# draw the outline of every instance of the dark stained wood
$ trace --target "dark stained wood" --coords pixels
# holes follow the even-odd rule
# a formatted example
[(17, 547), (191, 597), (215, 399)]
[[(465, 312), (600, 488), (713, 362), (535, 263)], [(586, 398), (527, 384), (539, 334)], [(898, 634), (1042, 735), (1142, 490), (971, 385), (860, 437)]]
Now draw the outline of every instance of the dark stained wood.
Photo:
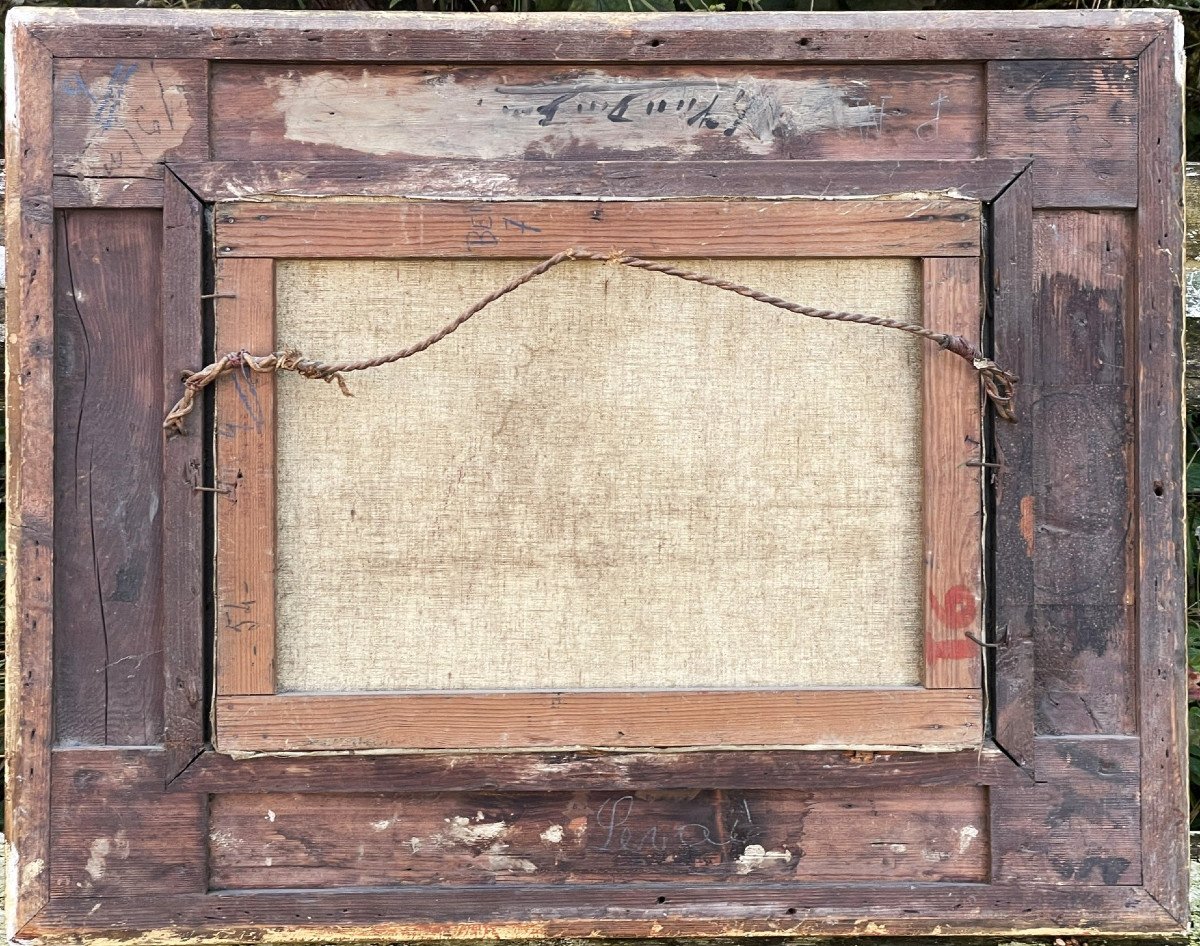
[(1035, 207), (1132, 207), (1137, 205), (1138, 74), (1136, 61), (1082, 62), (1046, 61), (990, 62), (987, 69), (988, 100), (987, 111), (988, 155), (995, 157), (1032, 157)]
[(944, 12), (822, 14), (770, 13), (753, 17), (668, 14), (640, 21), (610, 14), (553, 14), (536, 19), (495, 17), (450, 19), (410, 14), (403, 22), (361, 13), (325, 13), (308, 24), (275, 12), (243, 13), (233, 20), (219, 11), (176, 12), (169, 28), (159, 11), (129, 10), (99, 13), (83, 9), (41, 9), (22, 11), (20, 20), (57, 55), (196, 57), (214, 59), (340, 62), (615, 62), (798, 62), (1133, 58), (1162, 30), (1169, 28), (1171, 14), (1163, 11), (1022, 11), (1018, 14), (974, 12), (968, 17)]
[(975, 785), (1018, 786), (1029, 781), (1004, 754), (987, 745), (980, 749), (933, 753), (849, 750), (722, 750), (675, 752), (562, 751), (530, 753), (407, 753), (272, 755), (238, 758), (212, 751), (203, 753), (167, 787), (173, 792), (244, 793), (270, 790), (291, 793), (430, 791), (632, 791), (690, 789), (700, 785), (721, 789), (763, 789), (796, 784), (810, 790), (873, 788), (882, 782), (893, 788)]
[(969, 786), (922, 790), (721, 792), (715, 791), (417, 795), (397, 794), (266, 794), (213, 796), (209, 819), (210, 885), (213, 889), (309, 888), (497, 884), (610, 883), (617, 880), (747, 884), (852, 881), (984, 881), (990, 864), (985, 790)]
[(1131, 734), (1136, 731), (1135, 648), (1129, 604), (1135, 594), (1129, 583), (1132, 535), (1128, 513), (1131, 432), (1125, 339), (1134, 283), (1132, 268), (1133, 236), (1130, 218), (1123, 212), (1039, 211), (1034, 218), (1034, 315), (1039, 355), (1036, 401), (1030, 405), (1029, 418), (1036, 436), (1033, 471), (1036, 488), (1027, 519), (1033, 536), (1037, 729), (1044, 734)]
[(218, 257), (326, 258), (471, 257), (546, 257), (576, 245), (597, 251), (666, 257), (933, 256), (976, 256), (979, 244), (979, 207), (975, 202), (927, 197), (923, 199), (856, 200), (631, 201), (461, 202), (247, 202), (222, 205), (215, 215), (215, 244)]
[(56, 898), (105, 897), (201, 892), (206, 889), (206, 868), (203, 837), (207, 804), (204, 795), (162, 794), (166, 759), (161, 749), (59, 750), (53, 754), (51, 896)]
[(240, 892), (133, 898), (97, 898), (54, 902), (27, 927), (28, 934), (77, 941), (85, 934), (118, 941), (167, 927), (177, 941), (253, 939), (265, 927), (281, 938), (326, 943), (423, 941), (435, 936), (471, 940), (482, 932), (517, 939), (595, 936), (598, 929), (613, 937), (727, 936), (754, 933), (803, 936), (913, 934), (958, 935), (983, 932), (1054, 934), (1089, 933), (1096, 928), (1147, 935), (1179, 932), (1179, 923), (1140, 887), (1025, 887), (973, 883), (901, 884), (867, 887), (861, 884), (765, 884), (737, 886), (735, 896), (728, 885), (626, 884), (493, 885), (471, 888), (469, 893), (437, 887), (356, 891)]
[(152, 745), (162, 737), (161, 477), (162, 473), (160, 274), (162, 235), (160, 213), (146, 210), (78, 210), (61, 215), (56, 259), (55, 550), (55, 605), (57, 621), (55, 735), (59, 744)]
[(7, 67), (18, 83), (10, 86), (6, 125), (6, 244), (8, 260), (6, 374), (6, 551), (7, 587), (6, 606), (5, 833), (7, 840), (6, 922), (10, 939), (45, 906), (49, 893), (50, 745), (53, 731), (54, 549), (55, 490), (54, 485), (54, 227), (51, 194), (50, 130), (52, 61), (47, 49), (21, 26), (9, 26)]
[(990, 585), (993, 591), (995, 651), (993, 680), (995, 705), (994, 720), (996, 742), (1017, 762), (1032, 772), (1034, 743), (1034, 656), (1032, 503), (1033, 433), (1029, 418), (1036, 391), (1034, 369), (1036, 350), (1031, 298), (1032, 276), (1032, 182), (1029, 173), (1022, 173), (994, 203), (989, 222), (990, 307), (995, 358), (1020, 378), (1015, 404), (1017, 423), (992, 420), (992, 461), (999, 465), (990, 469), (989, 486), (992, 492), (994, 552)]
[(846, 162), (753, 160), (644, 162), (640, 161), (451, 161), (265, 162), (223, 161), (200, 164), (172, 163), (172, 168), (202, 200), (225, 201), (264, 197), (381, 196), (469, 200), (553, 197), (694, 198), (785, 196), (800, 197), (873, 196), (902, 193), (936, 193), (984, 202), (996, 198), (1030, 161), (981, 159), (969, 161), (862, 161)]
[(161, 180), (161, 171), (155, 166), (169, 158), (200, 160), (208, 158), (208, 125), (207, 62), (194, 59), (114, 59), (56, 58), (54, 73), (54, 166), (57, 173), (69, 174), (86, 187), (91, 178), (119, 177)]
[(1182, 125), (1183, 42), (1181, 22), (1177, 18), (1140, 57), (1140, 203), (1137, 220), (1138, 314), (1135, 340), (1138, 371), (1135, 411), (1137, 426), (1134, 510), (1138, 518), (1136, 618), (1139, 631), (1138, 693), (1142, 746), (1143, 884), (1181, 925), (1188, 919), (1188, 777), (1187, 716), (1185, 691), (1186, 625), (1184, 614), (1184, 491), (1182, 445), (1177, 424), (1181, 413), (1183, 208)]
[[(217, 694), (269, 694), (275, 692), (275, 376), (247, 371), (231, 372), (215, 390), (215, 468), (216, 526), (215, 669)], [(274, 262), (269, 259), (222, 260), (217, 269), (215, 347), (219, 352), (271, 352), (275, 343), (275, 297)]]
[[(195, 487), (206, 485), (202, 453), (203, 438), (194, 434), (199, 418), (192, 418), (193, 435), (166, 437), (163, 447), (162, 490), (162, 522), (165, 537), (162, 561), (163, 587), (164, 738), (168, 776), (178, 773), (197, 755), (204, 741), (204, 580), (204, 494)], [(180, 366), (199, 367), (203, 360), (202, 331), (202, 205), (170, 172), (164, 182), (163, 232), (162, 353), (162, 409), (164, 414), (181, 393)]]
[[(1037, 931), (1094, 939), (1094, 930), (1177, 934), (1186, 921), (1181, 467), (1179, 438), (1180, 121), (1177, 16), (1168, 11), (548, 18), (17, 9), (10, 19), (9, 933), (50, 940), (417, 941), (434, 937), (848, 935)], [(187, 182), (204, 200), (345, 196), (445, 199), (900, 196), (994, 201), (986, 243), (998, 359), (1021, 375), (1017, 425), (996, 424), (992, 489), (996, 738), (1026, 771), (986, 747), (982, 751), (551, 751), (230, 757), (204, 751), (177, 775), (199, 743), (194, 686), (165, 698), (169, 749), (58, 749), (52, 781), (48, 742), (52, 652), (67, 663), (88, 658), (87, 641), (53, 624), (52, 591), (82, 597), (90, 586), (54, 559), (52, 532), (77, 544), (85, 534), (55, 516), (53, 405), (69, 406), (74, 389), (53, 390), (55, 342), (80, 343), (62, 305), (55, 320), (53, 199), (67, 228), (87, 219), (116, 221), (104, 234), (94, 222), (89, 240), (122, 247), (142, 219), (156, 218), (164, 187), (159, 164), (182, 159)], [(777, 153), (844, 153), (845, 161), (556, 161), (597, 143), (552, 141), (513, 161), (430, 161), (424, 167), (389, 158), (390, 151), (344, 164), (250, 163), (236, 144), (215, 143), (230, 162), (206, 162), (207, 114), (172, 158), (153, 140), (128, 173), (104, 114), (86, 110), (107, 100), (114, 66), (183, 63), (186, 101), (198, 101), (211, 57), (217, 69), (281, 74), (280, 62), (315, 72), (315, 62), (395, 75), (431, 63), (433, 72), (469, 78), (482, 63), (504, 73), (808, 74), (815, 63), (844, 78), (856, 60), (876, 74), (988, 75), (993, 152), (1035, 156), (1032, 177), (1019, 176), (1027, 160), (858, 161), (896, 129), (920, 127), (918, 111), (891, 115), (882, 101), (883, 128), (786, 140)], [(635, 822), (643, 837), (668, 813), (750, 847), (737, 822), (738, 801), (777, 798), (761, 863), (747, 875), (722, 859), (697, 865), (614, 861), (607, 875), (586, 860), (545, 858), (539, 814), (576, 792), (595, 817), (606, 798), (645, 800)], [(411, 884), (410, 859), (391, 839), (371, 849), (382, 796), (417, 798), (416, 814), (445, 836), (448, 818), (515, 826), (511, 850), (480, 848)], [(991, 876), (972, 866), (971, 882), (907, 880), (912, 847), (882, 834), (908, 830), (920, 845), (943, 807), (988, 797)], [(131, 306), (147, 388), (107, 369), (103, 383), (155, 405), (155, 430), (170, 381), (162, 348), (191, 363), (185, 331), (173, 341), (157, 310)], [(208, 891), (208, 794), (259, 850), (222, 842), (218, 882), (395, 884), (386, 888)], [(155, 731), (158, 710), (115, 705), (147, 692), (138, 681), (98, 700), (68, 676), (55, 696), (80, 726), (116, 711), (118, 725)], [(161, 272), (168, 313), (195, 305), (195, 276), (164, 271), (157, 251), (123, 281), (146, 292)], [(53, 114), (51, 64), (41, 39), (63, 60), (83, 61), (78, 97)], [(803, 876), (766, 854), (819, 828)], [(194, 202), (163, 240), (195, 259)], [(107, 430), (141, 476), (142, 427)], [(857, 823), (836, 801), (903, 798)], [(162, 614), (154, 626), (194, 661), (196, 640)], [(253, 855), (282, 842), (293, 861), (246, 872)], [(1030, 270), (1031, 180), (1040, 213), (1038, 277)], [(195, 603), (184, 558), (166, 566), (185, 576), (177, 591), (181, 616)], [(977, 148), (978, 138), (918, 142), (920, 148)], [(272, 819), (254, 817), (265, 798), (283, 798)], [(53, 180), (51, 116), (64, 172)], [(909, 848), (885, 853), (855, 846), (879, 840)], [(279, 129), (275, 117), (247, 114), (245, 124)], [(119, 523), (127, 513), (104, 496), (103, 514)], [(1092, 292), (1054, 277), (1085, 274)], [(250, 147), (282, 145), (275, 130)]]
[(1019, 885), (1026, 889), (1034, 885), (1135, 885), (1141, 882), (1141, 835), (1139, 793), (1139, 740), (1125, 737), (1096, 738), (1040, 737), (1036, 749), (1039, 785), (991, 794), (995, 857), (994, 883)]
[(59, 209), (91, 207), (124, 208), (152, 208), (161, 207), (163, 202), (163, 183), (161, 177), (109, 178), (88, 178), (57, 174), (53, 181), (53, 199), (55, 207)]
[(212, 79), (213, 157), (255, 161), (383, 158), (585, 160), (637, 157), (646, 160), (745, 158), (775, 159), (976, 158), (984, 155), (984, 89), (982, 69), (976, 64), (878, 65), (860, 62), (849, 66), (664, 67), (628, 65), (569, 70), (563, 66), (370, 66), (215, 64)]
[(275, 751), (440, 748), (771, 746), (914, 746), (961, 748), (979, 744), (982, 736), (980, 690), (910, 688), (867, 689), (590, 691), (478, 693), (459, 691), (401, 694), (282, 694), (271, 696), (218, 696), (216, 707), (217, 746), (223, 751)]
[[(966, 635), (981, 636), (982, 575), (981, 546), (983, 527), (980, 481), (982, 436), (979, 381), (976, 372), (963, 360), (942, 358), (933, 350), (926, 352), (924, 365), (923, 472), (925, 532), (925, 687), (979, 687), (981, 680), (981, 648)], [(924, 325), (978, 342), (981, 322), (980, 265), (976, 258), (930, 258), (923, 261)]]

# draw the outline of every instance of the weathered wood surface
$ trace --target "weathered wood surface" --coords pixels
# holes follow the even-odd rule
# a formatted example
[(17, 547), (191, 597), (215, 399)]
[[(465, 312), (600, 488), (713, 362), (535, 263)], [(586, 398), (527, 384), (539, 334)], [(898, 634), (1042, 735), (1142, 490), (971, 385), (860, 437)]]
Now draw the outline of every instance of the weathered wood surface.
[(63, 58), (55, 62), (54, 115), (54, 167), (56, 174), (66, 174), (86, 187), (97, 178), (149, 178), (161, 180), (161, 162), (170, 159), (206, 159), (208, 132), (207, 67), (201, 59), (75, 59)]
[[(168, 436), (163, 443), (162, 512), (163, 532), (170, 542), (174, 553), (163, 557), (163, 586), (164, 740), (171, 775), (178, 772), (199, 753), (204, 743), (205, 635), (198, 632), (204, 625), (206, 591), (204, 561), (205, 493), (196, 487), (204, 486), (203, 438), (194, 434), (200, 418), (194, 418), (191, 436)], [(164, 181), (162, 284), (162, 406), (173, 406), (181, 391), (180, 366), (199, 367), (203, 359), (202, 336), (202, 204), (169, 172)]]
[(59, 218), (56, 290), (55, 524), (56, 614), (61, 646), (56, 648), (56, 741), (60, 744), (152, 745), (162, 737), (161, 480), (162, 463), (161, 392), (162, 365), (159, 261), (162, 249), (160, 214), (152, 211), (74, 211)]
[(993, 204), (991, 224), (990, 284), (995, 357), (1024, 381), (1016, 401), (1017, 423), (992, 423), (992, 462), (998, 463), (990, 483), (994, 492), (995, 528), (995, 629), (1004, 642), (995, 652), (995, 741), (1028, 772), (1032, 772), (1035, 724), (1035, 713), (1031, 690), (1034, 677), (1034, 629), (1030, 605), (1033, 597), (1032, 501), (1033, 438), (1030, 424), (1024, 420), (1031, 408), (1026, 388), (1036, 359), (1032, 305), (1032, 177), (1025, 170)]
[(1136, 62), (1043, 61), (991, 62), (987, 68), (987, 152), (992, 157), (1034, 157), (1034, 205), (1046, 207), (1132, 207), (1137, 205), (1138, 77)]
[(904, 194), (925, 194), (985, 201), (995, 199), (1029, 163), (1028, 159), (955, 161), (867, 161), (831, 162), (738, 160), (608, 161), (427, 161), (251, 162), (235, 160), (204, 163), (172, 163), (172, 168), (201, 199), (219, 202), (333, 196), (416, 198), (431, 200), (482, 200), (558, 198), (592, 199), (596, 201), (679, 198), (767, 197), (862, 197)]
[(19, 80), (7, 110), (5, 153), (26, 157), (7, 166), (6, 234), (7, 262), (17, 276), (6, 299), (8, 332), (5, 389), (7, 466), (6, 489), (6, 586), (5, 791), (5, 832), (11, 852), (6, 881), (8, 936), (12, 936), (47, 903), (49, 886), (50, 748), (53, 730), (54, 575), (55, 499), (54, 464), (55, 286), (54, 269), (55, 235), (51, 196), (52, 170), (49, 151), (51, 136), (52, 59), (47, 50), (26, 32), (10, 35), (5, 65)]
[(1137, 427), (1132, 507), (1138, 522), (1133, 580), (1135, 621), (1138, 629), (1137, 677), (1142, 776), (1143, 884), (1179, 923), (1187, 922), (1188, 741), (1186, 668), (1187, 662), (1185, 495), (1185, 471), (1179, 424), (1182, 403), (1183, 329), (1183, 95), (1184, 57), (1181, 22), (1175, 19), (1172, 31), (1161, 35), (1140, 55), (1139, 206), (1137, 213), (1137, 322), (1135, 344), (1138, 383), (1133, 405)]
[(204, 795), (164, 795), (162, 791), (167, 761), (162, 750), (98, 749), (56, 750), (52, 773), (54, 851), (50, 867), (52, 896), (56, 898), (100, 897), (203, 892), (207, 881), (203, 836), (207, 806)]
[(1033, 561), (1034, 624), (1038, 732), (1045, 734), (1128, 734), (1136, 731), (1135, 639), (1131, 625), (1129, 579), (1131, 533), (1127, 511), (1130, 495), (1129, 472), (1132, 444), (1131, 386), (1126, 345), (1133, 294), (1133, 220), (1121, 211), (1038, 211), (1034, 219), (1034, 314), (1039, 355), (1037, 372), (1023, 388), (1036, 441), (1033, 464), (1034, 492), (1028, 515)]
[(719, 789), (749, 790), (801, 785), (807, 790), (868, 789), (883, 783), (894, 789), (974, 785), (1014, 787), (1029, 783), (1001, 752), (988, 747), (954, 752), (931, 753), (849, 750), (742, 750), (618, 752), (597, 750), (514, 753), (449, 753), (261, 755), (237, 757), (208, 751), (169, 784), (168, 791), (247, 793), (269, 788), (283, 793), (517, 791), (639, 791), (693, 789), (699, 784)]
[(376, 13), (322, 13), (319, 26), (300, 27), (289, 14), (263, 11), (229, 16), (222, 11), (193, 11), (189, 22), (165, 31), (155, 10), (20, 9), (15, 22), (48, 44), (54, 55), (78, 56), (83, 52), (99, 57), (177, 56), (227, 60), (444, 63), (465, 61), (578, 62), (803, 62), (1025, 59), (1133, 59), (1172, 21), (1170, 12), (1152, 10), (972, 12), (969, 21), (960, 14), (944, 12), (809, 14), (800, 22), (794, 14), (761, 14), (716, 22), (707, 14), (664, 14), (640, 18), (571, 12), (490, 18), (466, 28), (435, 15), (409, 14), (403, 26)]
[(906, 792), (885, 789), (860, 792), (827, 791), (576, 793), (413, 795), (391, 794), (294, 795), (290, 794), (215, 795), (210, 806), (208, 837), (212, 889), (239, 889), (530, 883), (610, 883), (617, 880), (704, 883), (718, 879), (737, 884), (780, 882), (985, 880), (990, 862), (985, 791), (967, 786)]
[(984, 156), (984, 91), (982, 70), (975, 64), (936, 65), (764, 66), (735, 70), (706, 66), (669, 69), (632, 66), (584, 70), (514, 65), (497, 68), (290, 65), (280, 68), (230, 63), (213, 68), (212, 121), (215, 159), (303, 160), (356, 158), (585, 159), (635, 157), (646, 159), (767, 157), (816, 159), (927, 158), (972, 158)]
[(672, 257), (770, 257), (976, 256), (979, 251), (979, 206), (976, 202), (930, 196), (922, 199), (856, 200), (633, 201), (455, 202), (412, 201), (356, 203), (235, 203), (222, 206), (215, 218), (215, 248), (220, 259), (247, 257), (297, 258), (498, 257), (549, 256), (576, 245), (597, 251)]

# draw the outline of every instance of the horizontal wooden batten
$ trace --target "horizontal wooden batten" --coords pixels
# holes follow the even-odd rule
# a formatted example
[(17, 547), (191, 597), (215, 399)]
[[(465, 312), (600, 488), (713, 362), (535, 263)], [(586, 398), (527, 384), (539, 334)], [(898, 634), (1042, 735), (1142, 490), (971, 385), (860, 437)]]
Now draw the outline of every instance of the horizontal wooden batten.
[(982, 739), (981, 698), (979, 689), (866, 688), (837, 690), (735, 691), (609, 691), (473, 693), (469, 691), (399, 694), (282, 694), (270, 696), (218, 696), (216, 703), (218, 747), (221, 751), (275, 751), (462, 748), (736, 746), (740, 745), (959, 748), (979, 745)]
[(691, 789), (701, 785), (715, 788), (751, 790), (801, 784), (809, 791), (867, 789), (886, 782), (890, 789), (964, 785), (1025, 786), (1030, 779), (1002, 752), (986, 743), (981, 747), (946, 752), (783, 749), (721, 749), (676, 751), (579, 750), (554, 752), (430, 752), (281, 754), (235, 757), (210, 750), (204, 751), (167, 785), (168, 792), (251, 793), (266, 790), (289, 793), (516, 791), (625, 791)]
[(928, 194), (982, 201), (994, 200), (1030, 163), (1028, 159), (912, 160), (834, 162), (803, 160), (687, 160), (664, 162), (629, 160), (582, 161), (454, 160), (264, 161), (232, 160), (198, 163), (172, 162), (170, 167), (201, 200), (224, 202), (279, 197), (304, 198), (389, 197), (458, 200), (545, 199), (622, 199), (810, 197), (872, 197), (893, 194)]
[(22, 9), (16, 23), (60, 56), (180, 56), (223, 60), (385, 62), (615, 62), (786, 62), (1121, 58), (1136, 57), (1171, 21), (1169, 11), (1022, 11), (1018, 20), (1006, 12), (971, 12), (968, 18), (936, 11), (904, 13), (760, 13), (752, 17), (688, 13), (661, 14), (641, 20), (602, 13), (548, 13), (537, 17), (452, 17), (415, 13), (400, 21), (364, 12), (331, 12), (306, 20), (286, 12), (190, 10), (188, 22), (166, 26), (157, 10)]
[(689, 791), (412, 794), (250, 794), (213, 796), (209, 807), (209, 889), (283, 889), (508, 883), (605, 883), (624, 878), (696, 884), (720, 879), (730, 883), (862, 881), (985, 881), (990, 867), (986, 788), (893, 789), (884, 783), (869, 791)]
[(835, 159), (906, 158), (977, 158), (985, 155), (985, 93), (982, 68), (976, 63), (724, 66), (717, 64), (679, 67), (633, 64), (573, 68), (514, 63), (502, 65), (272, 65), (261, 63), (215, 63), (212, 75), (213, 157), (264, 160), (364, 158), (577, 159), (636, 157), (662, 161), (683, 158)]
[(919, 200), (778, 200), (647, 202), (487, 202), (402, 201), (382, 203), (238, 203), (221, 206), (214, 226), (219, 257), (321, 258), (400, 258), (541, 257), (572, 247), (663, 257), (794, 257), (977, 256), (980, 244), (979, 205), (972, 201), (932, 198)]

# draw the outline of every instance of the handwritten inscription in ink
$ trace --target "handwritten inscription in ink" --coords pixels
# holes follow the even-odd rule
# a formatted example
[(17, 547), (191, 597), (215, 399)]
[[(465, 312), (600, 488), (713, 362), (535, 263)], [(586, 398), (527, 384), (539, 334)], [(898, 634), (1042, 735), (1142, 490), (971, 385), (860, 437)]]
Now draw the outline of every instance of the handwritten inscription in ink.
[[(691, 72), (632, 68), (625, 74), (534, 66), (512, 70), (388, 67), (289, 67), (286, 73), (265, 76), (224, 65), (214, 79), (215, 135), (231, 157), (259, 147), (230, 103), (245, 95), (245, 85), (259, 83), (274, 102), (286, 141), (372, 154), (482, 159), (594, 159), (649, 152), (682, 157), (695, 154), (806, 157), (978, 157), (984, 152), (984, 94), (981, 71), (968, 65), (952, 67), (843, 67)], [(480, 184), (486, 188), (489, 172), (481, 171)]]

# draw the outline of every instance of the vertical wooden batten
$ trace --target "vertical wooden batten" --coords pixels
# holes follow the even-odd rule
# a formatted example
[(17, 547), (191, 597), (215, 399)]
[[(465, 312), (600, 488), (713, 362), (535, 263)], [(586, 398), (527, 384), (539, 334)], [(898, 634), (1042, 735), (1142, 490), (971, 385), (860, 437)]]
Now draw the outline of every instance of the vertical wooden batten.
[[(924, 352), (924, 430), (925, 604), (925, 687), (979, 687), (982, 647), (967, 635), (982, 641), (982, 514), (980, 484), (982, 452), (981, 399), (977, 374), (962, 359), (946, 357), (930, 344)], [(979, 260), (975, 259), (929, 257), (923, 261), (925, 326), (976, 341), (981, 329)]]
[(52, 643), (54, 638), (54, 325), (54, 235), (51, 187), (52, 58), (45, 46), (30, 34), (22, 11), (11, 13), (6, 34), (6, 238), (9, 271), (16, 275), (7, 286), (6, 403), (7, 508), (6, 553), (6, 728), (5, 807), (7, 936), (12, 939), (46, 904), (49, 893), (50, 746), (53, 735)]
[[(216, 554), (225, 567), (218, 571), (215, 606), (217, 695), (260, 695), (274, 693), (275, 612), (274, 591), (275, 521), (275, 375), (238, 368), (217, 386), (215, 430), (216, 456)], [(266, 354), (274, 349), (274, 261), (253, 259), (222, 260), (217, 271), (216, 351)]]

